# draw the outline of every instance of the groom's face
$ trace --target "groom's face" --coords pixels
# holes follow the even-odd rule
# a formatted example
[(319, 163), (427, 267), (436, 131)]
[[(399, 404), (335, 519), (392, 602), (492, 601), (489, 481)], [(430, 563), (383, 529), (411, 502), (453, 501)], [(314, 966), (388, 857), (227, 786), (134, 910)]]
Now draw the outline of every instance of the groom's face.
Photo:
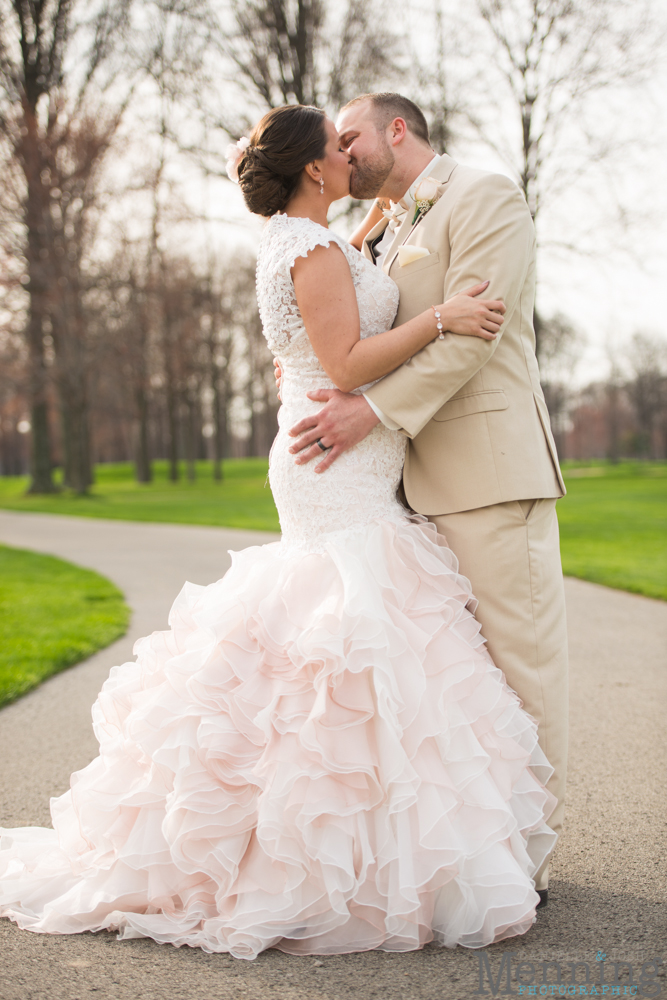
[(353, 197), (362, 200), (378, 196), (384, 183), (394, 167), (395, 159), (387, 140), (385, 132), (378, 130), (372, 116), (372, 105), (365, 102), (345, 110), (339, 115), (336, 125), (340, 137), (341, 147), (349, 154), (351, 166), (350, 192)]

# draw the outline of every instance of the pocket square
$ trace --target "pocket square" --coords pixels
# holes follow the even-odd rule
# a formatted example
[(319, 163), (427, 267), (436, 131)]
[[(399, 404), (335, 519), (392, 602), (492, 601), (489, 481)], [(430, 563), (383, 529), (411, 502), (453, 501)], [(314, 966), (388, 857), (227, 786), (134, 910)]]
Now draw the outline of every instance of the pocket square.
[(398, 258), (399, 266), (403, 267), (419, 259), (430, 255), (430, 251), (424, 247), (409, 245), (403, 245), (398, 248)]

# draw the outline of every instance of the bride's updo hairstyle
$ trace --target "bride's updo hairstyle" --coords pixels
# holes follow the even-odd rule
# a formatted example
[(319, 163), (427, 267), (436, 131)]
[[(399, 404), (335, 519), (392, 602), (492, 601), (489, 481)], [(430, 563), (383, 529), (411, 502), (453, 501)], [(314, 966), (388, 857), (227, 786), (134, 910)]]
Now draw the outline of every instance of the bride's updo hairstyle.
[(251, 133), (249, 145), (238, 163), (239, 184), (247, 206), (252, 213), (267, 217), (283, 211), (298, 188), (303, 170), (308, 163), (323, 157), (327, 140), (324, 111), (310, 106), (290, 105), (273, 109), (264, 116)]

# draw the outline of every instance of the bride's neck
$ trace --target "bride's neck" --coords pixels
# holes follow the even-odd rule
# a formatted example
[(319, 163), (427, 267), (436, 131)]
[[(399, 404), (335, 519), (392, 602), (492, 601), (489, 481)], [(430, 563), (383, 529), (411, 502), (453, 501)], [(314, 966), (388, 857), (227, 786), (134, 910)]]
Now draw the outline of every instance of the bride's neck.
[(285, 214), (290, 217), (308, 218), (324, 227), (328, 227), (328, 211), (331, 201), (325, 193), (320, 195), (319, 190), (314, 193), (308, 192), (298, 192), (288, 203), (285, 209)]

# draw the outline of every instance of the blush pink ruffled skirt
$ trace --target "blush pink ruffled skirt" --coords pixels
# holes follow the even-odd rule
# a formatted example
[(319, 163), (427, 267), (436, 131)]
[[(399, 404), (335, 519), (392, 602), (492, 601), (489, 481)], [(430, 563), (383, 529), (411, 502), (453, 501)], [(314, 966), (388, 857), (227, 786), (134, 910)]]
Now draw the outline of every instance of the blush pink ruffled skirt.
[(122, 939), (139, 937), (252, 959), (271, 946), (298, 956), (379, 949), (415, 950), (429, 942), (478, 948), (531, 928), (538, 900), (532, 877), (553, 847), (555, 836), (545, 823), (555, 802), (543, 785), (552, 771), (537, 745), (536, 726), (489, 657), (472, 613), (470, 587), (431, 524), (383, 521), (311, 551), (279, 542), (238, 552), (226, 577), (207, 587), (186, 584), (172, 608), (169, 631), (156, 633), (136, 643), (137, 660), (112, 669), (92, 712), (101, 755), (71, 779), (71, 790), (52, 802), (53, 829), (0, 830), (0, 914), (33, 932), (67, 934), (114, 928)]

